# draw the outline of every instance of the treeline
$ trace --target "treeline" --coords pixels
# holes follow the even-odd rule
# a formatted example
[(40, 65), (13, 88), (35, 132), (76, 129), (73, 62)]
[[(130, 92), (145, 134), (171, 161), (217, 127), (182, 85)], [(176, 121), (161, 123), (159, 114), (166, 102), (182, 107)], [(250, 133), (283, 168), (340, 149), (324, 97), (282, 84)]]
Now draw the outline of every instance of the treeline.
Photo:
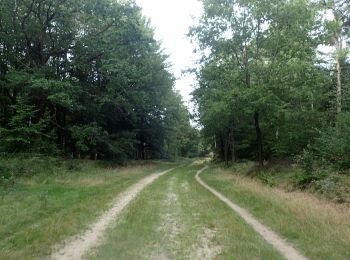
[(132, 1), (102, 0), (63, 0), (0, 0), (0, 152), (7, 154), (12, 153), (35, 153), (53, 155), (62, 155), (75, 158), (128, 159), (171, 158), (196, 154), (198, 141), (198, 131), (191, 127), (188, 112), (179, 95), (174, 89), (174, 76), (168, 71), (167, 57), (163, 54), (159, 43), (154, 40), (153, 33), (148, 22), (142, 15), (140, 8)]
[[(215, 154), (216, 158), (227, 162), (239, 159), (255, 159), (261, 167), (266, 160), (277, 158), (290, 159), (301, 158), (304, 163), (310, 166), (314, 164), (333, 165), (340, 169), (350, 169), (350, 70), (348, 46), (350, 37), (350, 6), (347, 0), (328, 1), (294, 0), (287, 1), (275, 0), (203, 0), (204, 12), (197, 25), (191, 28), (189, 35), (198, 45), (197, 52), (202, 53), (199, 68), (195, 70), (198, 80), (198, 86), (192, 95), (198, 107), (199, 120), (203, 127), (203, 133)], [(333, 47), (332, 55), (321, 55), (325, 50), (323, 46)]]

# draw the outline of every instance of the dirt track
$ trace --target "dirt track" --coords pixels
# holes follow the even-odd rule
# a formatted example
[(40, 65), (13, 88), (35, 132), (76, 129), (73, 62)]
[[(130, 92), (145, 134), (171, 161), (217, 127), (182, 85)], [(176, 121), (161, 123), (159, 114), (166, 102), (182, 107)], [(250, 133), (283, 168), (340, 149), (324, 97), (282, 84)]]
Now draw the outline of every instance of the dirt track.
[(51, 257), (52, 259), (63, 260), (73, 260), (81, 259), (84, 254), (91, 248), (98, 246), (102, 240), (104, 232), (108, 226), (111, 222), (117, 219), (121, 212), (143, 189), (150, 184), (163, 175), (173, 170), (171, 169), (160, 173), (156, 173), (148, 176), (130, 187), (125, 191), (118, 196), (113, 204), (112, 208), (102, 215), (98, 221), (89, 227), (87, 231), (80, 236), (74, 237), (69, 239), (65, 242), (63, 247), (55, 252)]
[[(87, 253), (89, 249), (99, 246), (103, 240), (103, 236), (109, 224), (117, 219), (124, 208), (147, 186), (163, 175), (173, 170), (172, 169), (159, 173), (155, 173), (143, 179), (130, 187), (119, 195), (114, 202), (112, 208), (102, 215), (98, 221), (89, 227), (87, 231), (79, 236), (72, 237), (65, 241), (64, 245), (60, 247), (51, 256), (52, 259), (67, 260), (65, 259), (73, 260), (80, 259)], [(258, 233), (279, 252), (283, 256), (287, 259), (294, 260), (304, 260), (308, 259), (298, 251), (290, 244), (269, 228), (261, 223), (256, 219), (246, 210), (240, 207), (212, 188), (207, 185), (199, 176), (208, 167), (205, 167), (198, 171), (195, 178), (200, 184), (212, 193), (219, 199), (229, 206), (233, 210), (243, 219)], [(171, 187), (170, 185), (169, 195), (167, 198), (172, 201), (172, 208), (176, 203), (176, 196), (171, 191)], [(176, 229), (173, 229), (168, 215), (165, 227), (169, 227), (172, 232), (166, 232), (170, 235), (176, 233)], [(216, 257), (203, 257), (203, 254), (199, 254), (195, 259), (213, 259)], [(204, 254), (208, 256), (213, 254)]]
[(304, 256), (291, 245), (277, 234), (269, 228), (261, 223), (256, 219), (246, 210), (242, 208), (234, 203), (217, 191), (206, 184), (199, 176), (199, 175), (209, 167), (205, 167), (198, 171), (196, 175), (196, 180), (204, 187), (226, 204), (233, 210), (242, 218), (258, 233), (287, 259), (290, 260), (305, 260), (309, 259)]

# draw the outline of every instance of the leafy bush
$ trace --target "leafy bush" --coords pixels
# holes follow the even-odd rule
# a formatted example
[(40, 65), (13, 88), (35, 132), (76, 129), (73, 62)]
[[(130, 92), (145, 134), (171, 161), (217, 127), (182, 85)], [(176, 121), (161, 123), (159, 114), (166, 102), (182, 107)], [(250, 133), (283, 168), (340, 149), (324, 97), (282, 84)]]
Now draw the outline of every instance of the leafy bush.
[(27, 155), (23, 155), (13, 158), (0, 158), (0, 163), (3, 169), (7, 169), (7, 173), (9, 171), (14, 178), (23, 177), (31, 177), (37, 174), (41, 173), (52, 174), (54, 169), (57, 164), (57, 160), (49, 157), (42, 156), (38, 156), (28, 157)]
[(276, 182), (275, 177), (270, 174), (264, 172), (260, 172), (257, 176), (257, 179), (264, 183), (265, 184), (269, 185), (271, 187), (275, 187), (277, 183)]
[(0, 166), (0, 187), (4, 189), (1, 189), (2, 192), (7, 193), (8, 191), (9, 190), (14, 187), (15, 183), (14, 177), (11, 171), (11, 169), (5, 166)]
[(333, 199), (337, 201), (338, 202), (342, 203), (346, 201), (346, 197), (347, 195), (345, 190), (341, 185), (339, 177), (334, 175), (331, 175), (327, 177), (319, 180), (315, 182), (315, 190), (320, 193), (331, 199)]
[(295, 174), (294, 177), (293, 183), (295, 187), (301, 189), (305, 189), (309, 187), (314, 182), (323, 178), (324, 173), (320, 173), (319, 171), (315, 170), (315, 156), (313, 152), (312, 151), (310, 146), (307, 147), (307, 148), (303, 150), (303, 153), (296, 158), (297, 164), (301, 167), (302, 171)]
[(343, 114), (338, 117), (337, 125), (329, 128), (322, 132), (316, 142), (312, 147), (313, 153), (318, 159), (319, 163), (326, 165), (330, 164), (338, 170), (343, 171), (350, 168), (350, 114)]
[(68, 171), (80, 171), (82, 170), (82, 166), (81, 163), (76, 160), (68, 160), (70, 161), (66, 161), (65, 166)]
[(4, 179), (8, 179), (12, 176), (11, 171), (7, 166), (0, 166), (0, 178)]
[(325, 179), (328, 175), (327, 171), (321, 170), (314, 170), (316, 171), (309, 172), (305, 171), (299, 172), (294, 175), (294, 186), (300, 189), (304, 189), (308, 188), (312, 185), (321, 180)]
[(296, 158), (296, 160), (298, 164), (306, 174), (310, 174), (314, 171), (315, 167), (315, 156), (312, 151), (309, 145), (307, 148), (303, 150), (303, 153)]
[(48, 133), (46, 130), (48, 128), (51, 119), (49, 114), (46, 110), (42, 119), (35, 123), (32, 119), (37, 117), (38, 112), (33, 105), (26, 104), (27, 100), (24, 98), (18, 98), (18, 104), (14, 105), (11, 107), (15, 112), (11, 118), (7, 128), (0, 127), (0, 152), (7, 152), (16, 153), (23, 152), (34, 153), (38, 152), (44, 154), (57, 154), (57, 148), (54, 142), (56, 137), (54, 132), (52, 131)]

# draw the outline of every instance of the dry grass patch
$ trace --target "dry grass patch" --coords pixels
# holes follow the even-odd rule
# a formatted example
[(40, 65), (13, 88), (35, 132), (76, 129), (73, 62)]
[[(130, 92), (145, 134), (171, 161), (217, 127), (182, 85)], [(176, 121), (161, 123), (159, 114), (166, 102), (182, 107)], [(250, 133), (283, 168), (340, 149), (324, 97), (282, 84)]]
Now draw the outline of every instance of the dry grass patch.
[(233, 174), (227, 170), (219, 169), (213, 169), (203, 174), (203, 177), (208, 184), (213, 187), (239, 205), (248, 209), (254, 216), (258, 218), (264, 223), (291, 241), (309, 257), (315, 259), (350, 259), (350, 218), (350, 208), (344, 204), (337, 204), (325, 199), (319, 198), (311, 194), (297, 191), (287, 192), (279, 188), (272, 188), (252, 179)]

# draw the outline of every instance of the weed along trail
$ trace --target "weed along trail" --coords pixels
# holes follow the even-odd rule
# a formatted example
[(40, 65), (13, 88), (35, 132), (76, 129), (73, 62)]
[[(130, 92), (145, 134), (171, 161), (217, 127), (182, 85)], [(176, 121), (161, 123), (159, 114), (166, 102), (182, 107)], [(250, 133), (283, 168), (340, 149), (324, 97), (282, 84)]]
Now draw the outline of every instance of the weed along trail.
[(112, 208), (102, 215), (98, 221), (92, 225), (90, 227), (87, 231), (80, 236), (73, 237), (67, 240), (64, 247), (56, 251), (50, 258), (60, 260), (77, 259), (81, 259), (83, 256), (90, 248), (98, 246), (102, 239), (105, 231), (109, 224), (117, 218), (125, 207), (147, 186), (153, 182), (160, 177), (174, 170), (174, 168), (160, 173), (155, 173), (143, 179), (130, 187), (125, 191), (118, 196), (114, 202)]
[(234, 203), (217, 191), (209, 186), (200, 178), (200, 174), (210, 167), (205, 167), (198, 171), (195, 177), (198, 183), (215, 195), (219, 199), (232, 209), (258, 233), (270, 244), (288, 260), (305, 260), (309, 259), (304, 256), (291, 245), (282, 238), (276, 233), (266, 226), (261, 223), (256, 219), (245, 209), (241, 207)]

